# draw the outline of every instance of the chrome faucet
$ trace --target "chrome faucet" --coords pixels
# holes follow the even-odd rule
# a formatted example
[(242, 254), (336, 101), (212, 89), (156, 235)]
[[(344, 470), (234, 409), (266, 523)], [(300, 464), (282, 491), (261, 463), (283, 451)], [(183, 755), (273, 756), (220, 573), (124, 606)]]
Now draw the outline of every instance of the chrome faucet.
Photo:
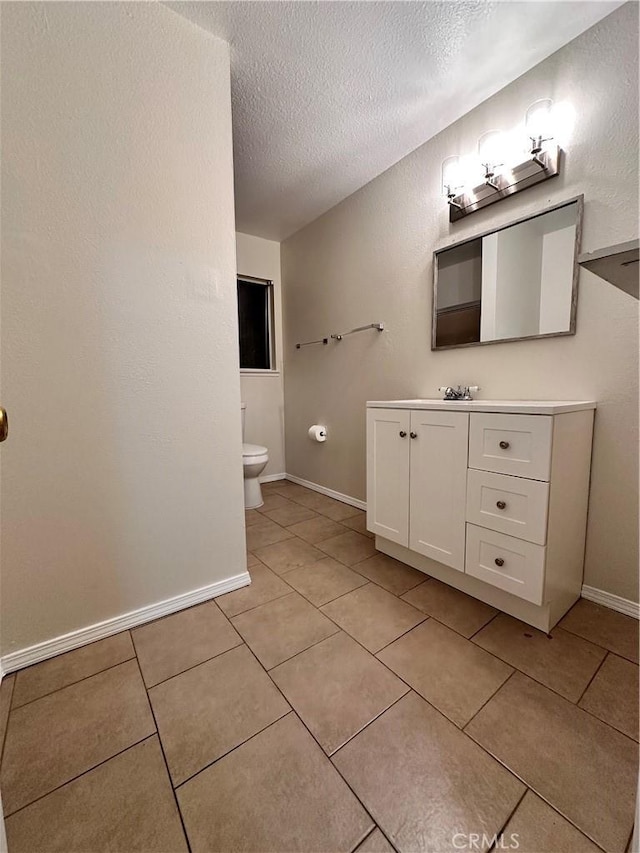
[(447, 386), (439, 387), (439, 391), (444, 392), (444, 396), (443, 399), (449, 401), (472, 401), (473, 399), (472, 394), (480, 390), (479, 386), (462, 386), (458, 385), (455, 389), (451, 386)]

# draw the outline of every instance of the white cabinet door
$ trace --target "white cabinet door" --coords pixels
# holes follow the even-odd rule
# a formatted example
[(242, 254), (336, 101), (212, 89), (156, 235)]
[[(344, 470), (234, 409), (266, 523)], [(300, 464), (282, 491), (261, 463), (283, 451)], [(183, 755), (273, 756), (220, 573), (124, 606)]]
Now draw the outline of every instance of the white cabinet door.
[(411, 411), (410, 522), (410, 548), (415, 551), (460, 571), (464, 571), (467, 461), (469, 415), (462, 412), (424, 411)]
[(367, 409), (367, 530), (406, 547), (409, 543), (409, 492), (410, 414), (409, 410), (379, 409)]

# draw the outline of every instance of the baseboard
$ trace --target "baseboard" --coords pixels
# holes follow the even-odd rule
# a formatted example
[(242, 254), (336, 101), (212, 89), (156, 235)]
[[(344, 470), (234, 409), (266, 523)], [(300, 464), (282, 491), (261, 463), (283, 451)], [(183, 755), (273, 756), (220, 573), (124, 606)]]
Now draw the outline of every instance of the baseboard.
[(284, 473), (277, 474), (273, 474), (262, 476), (259, 479), (261, 483), (265, 483), (272, 482), (285, 479), (288, 476)]
[(249, 571), (240, 574), (191, 591), (124, 614), (3, 656), (0, 662), (0, 671), (4, 674), (26, 667), (134, 627), (235, 590), (251, 583)]
[(366, 502), (341, 493), (331, 489), (293, 475), (286, 473), (286, 479), (292, 482), (323, 494), (357, 508), (366, 511)]
[(632, 617), (636, 619), (640, 619), (640, 604), (635, 602), (587, 585), (582, 585), (581, 597), (607, 607), (611, 609)]

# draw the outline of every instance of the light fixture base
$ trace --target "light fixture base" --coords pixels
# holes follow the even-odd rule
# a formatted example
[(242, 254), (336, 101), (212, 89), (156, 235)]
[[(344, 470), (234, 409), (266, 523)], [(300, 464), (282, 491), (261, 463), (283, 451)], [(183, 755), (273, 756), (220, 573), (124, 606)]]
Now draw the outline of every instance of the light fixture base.
[(559, 146), (554, 146), (531, 157), (497, 175), (492, 176), (491, 183), (485, 182), (475, 187), (470, 191), (462, 193), (449, 200), (449, 221), (454, 222), (504, 198), (508, 197), (548, 179), (559, 175), (560, 171), (561, 150)]

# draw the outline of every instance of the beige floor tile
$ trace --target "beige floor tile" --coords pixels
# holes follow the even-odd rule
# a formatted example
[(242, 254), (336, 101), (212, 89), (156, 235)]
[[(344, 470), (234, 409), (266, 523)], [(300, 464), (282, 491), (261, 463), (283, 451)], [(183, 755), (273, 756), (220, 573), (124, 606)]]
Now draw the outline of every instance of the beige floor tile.
[(409, 690), (406, 686), (349, 636), (340, 632), (270, 671), (271, 676), (325, 751), (330, 755)]
[(135, 653), (129, 632), (126, 631), (55, 657), (20, 671), (16, 675), (16, 681), (12, 703), (14, 708), (95, 674), (112, 666), (135, 657)]
[(507, 825), (501, 839), (501, 849), (517, 849), (519, 853), (599, 853), (599, 848), (591, 842), (570, 823), (531, 791), (527, 791), (522, 801)]
[(357, 564), (356, 571), (394, 594), (399, 596), (425, 581), (425, 574), (409, 566), (382, 553), (376, 553), (375, 555)]
[(347, 852), (354, 849), (372, 828), (371, 820), (329, 761), (293, 713), (289, 714), (180, 787), (177, 793), (192, 851), (242, 851), (292, 853), (303, 851)]
[(491, 655), (478, 648), (470, 641), (433, 619), (429, 619), (381, 651), (377, 656), (417, 692), (460, 727), (464, 726), (482, 706), (500, 687), (513, 672), (512, 668)]
[(146, 685), (150, 687), (185, 670), (217, 655), (241, 643), (241, 639), (213, 600), (189, 608), (133, 630), (132, 635), (140, 666)]
[(275, 493), (265, 493), (263, 496), (263, 504), (259, 509), (259, 514), (264, 514), (271, 511), (282, 508), (290, 507), (292, 502), (282, 495)]
[(255, 510), (245, 510), (245, 526), (248, 527), (264, 522), (264, 517), (261, 513), (254, 509)]
[(359, 845), (355, 853), (395, 853), (394, 849), (380, 830), (376, 827), (372, 833)]
[(354, 531), (348, 531), (330, 539), (323, 541), (318, 544), (319, 548), (331, 556), (347, 565), (352, 566), (376, 554), (374, 542), (370, 539)]
[(338, 631), (334, 624), (295, 591), (288, 595), (239, 615), (232, 620), (234, 625), (265, 668), (270, 669)]
[(173, 784), (178, 785), (288, 712), (290, 708), (270, 679), (248, 649), (243, 645), (189, 670), (150, 689), (149, 694)]
[(15, 683), (15, 674), (11, 674), (3, 677), (0, 684), (0, 760), (2, 756), (3, 747), (12, 698), (13, 691)]
[(264, 516), (264, 520), (260, 523), (247, 528), (246, 533), (247, 549), (254, 553), (259, 549), (274, 543), (282, 541), (291, 538), (293, 534), (278, 525)]
[(370, 651), (375, 653), (424, 620), (424, 614), (374, 584), (370, 583), (322, 607), (322, 611), (353, 637)]
[(639, 658), (639, 624), (637, 620), (585, 599), (580, 599), (563, 619), (560, 623), (561, 627), (636, 663)]
[(631, 740), (540, 684), (516, 672), (467, 726), (466, 732), (513, 771), (541, 796), (609, 853), (623, 853), (633, 824), (637, 782), (638, 750)]
[(123, 663), (39, 699), (20, 708), (12, 710), (5, 743), (0, 785), (5, 813), (10, 814), (153, 733), (155, 726), (136, 660)]
[(357, 508), (343, 502), (328, 498), (317, 507), (317, 511), (335, 521), (341, 522), (349, 518), (352, 518), (362, 512)]
[(291, 539), (261, 548), (256, 552), (261, 561), (275, 572), (280, 575), (299, 567), (310, 564), (324, 558), (325, 554), (310, 544), (297, 538)]
[[(347, 527), (356, 531), (370, 538), (374, 539), (374, 534), (367, 530), (366, 525), (366, 513), (362, 511), (358, 511), (358, 515), (353, 516), (348, 518), (342, 519), (340, 523)], [(371, 834), (375, 836), (375, 833)]]
[(259, 559), (253, 554), (249, 552), (247, 552), (247, 568), (250, 568), (260, 563)]
[(317, 607), (321, 606), (367, 583), (365, 578), (329, 557), (327, 557), (310, 565), (286, 573), (286, 582), (303, 595)]
[(501, 613), (473, 638), (473, 642), (574, 702), (578, 701), (606, 654), (605, 650), (556, 626), (549, 636), (509, 616)]
[[(485, 833), (489, 836), (499, 832), (522, 795), (525, 786), (416, 694), (412, 692), (404, 697), (333, 756), (335, 765), (398, 851), (436, 851), (440, 853), (456, 850), (456, 833)], [(476, 850), (488, 848), (486, 844)]]
[(288, 501), (288, 506), (275, 509), (264, 513), (266, 517), (280, 525), (286, 527), (293, 525), (297, 523), (316, 518), (317, 514), (312, 510), (293, 502)]
[(639, 737), (639, 719), (638, 706), (639, 688), (638, 665), (632, 663), (609, 652), (609, 654), (579, 703), (580, 707), (586, 709), (605, 722), (637, 741)]
[(424, 583), (407, 592), (401, 598), (466, 637), (470, 637), (486, 624), (497, 614), (497, 610), (482, 602), (454, 588), (435, 579), (429, 579)]
[(340, 524), (324, 516), (317, 516), (310, 520), (297, 523), (288, 528), (294, 534), (304, 540), (314, 545), (322, 541), (336, 536), (345, 532), (345, 528)]
[(188, 850), (174, 797), (158, 741), (155, 735), (120, 754), (6, 819), (7, 842), (12, 853), (33, 853), (40, 850), (49, 853), (84, 853), (88, 851), (121, 851), (145, 853), (177, 853)]
[(292, 592), (291, 587), (262, 563), (258, 562), (250, 568), (251, 584), (218, 597), (214, 600), (227, 617), (231, 617)]
[(286, 480), (281, 480), (279, 481), (274, 481), (273, 485), (270, 491), (286, 497), (287, 499), (296, 501), (299, 496), (304, 496), (310, 494), (318, 494), (306, 488)]

